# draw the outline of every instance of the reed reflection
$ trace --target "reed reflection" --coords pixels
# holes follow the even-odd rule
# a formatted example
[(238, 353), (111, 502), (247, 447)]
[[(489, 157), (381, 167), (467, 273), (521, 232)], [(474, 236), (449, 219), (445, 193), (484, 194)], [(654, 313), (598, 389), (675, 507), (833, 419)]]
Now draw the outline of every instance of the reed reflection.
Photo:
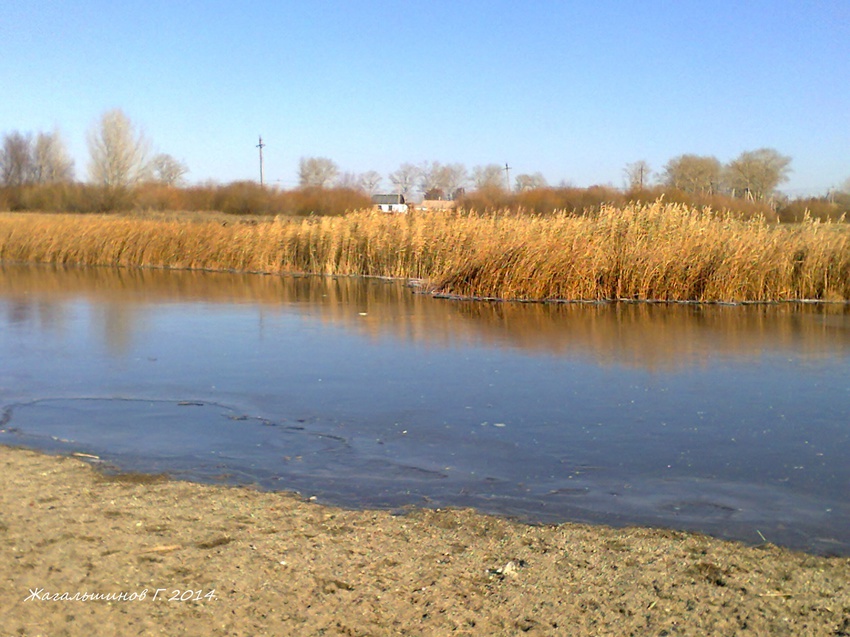
[(5, 321), (9, 324), (26, 324), (38, 330), (61, 332), (70, 315), (69, 305), (83, 301), (91, 305), (107, 348), (115, 354), (125, 350), (144, 321), (159, 306), (171, 304), (205, 304), (212, 308), (251, 305), (263, 313), (292, 312), (378, 339), (391, 338), (441, 347), (485, 345), (516, 349), (539, 355), (586, 357), (600, 364), (660, 370), (697, 365), (708, 357), (752, 358), (771, 353), (792, 353), (798, 357), (820, 358), (847, 351), (850, 344), (850, 304), (793, 304), (735, 306), (632, 303), (606, 304), (535, 304), (444, 300), (417, 293), (398, 281), (302, 276), (275, 276), (228, 273), (92, 268), (64, 268), (6, 264), (0, 267), (0, 295), (5, 301)]

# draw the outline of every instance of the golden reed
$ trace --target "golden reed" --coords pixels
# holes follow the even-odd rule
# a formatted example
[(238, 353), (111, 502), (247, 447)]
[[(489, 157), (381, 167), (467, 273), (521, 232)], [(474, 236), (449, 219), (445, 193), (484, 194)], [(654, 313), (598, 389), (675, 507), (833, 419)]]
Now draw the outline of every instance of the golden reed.
[(247, 223), (237, 219), (221, 222), (221, 216), (159, 219), (133, 216), (0, 213), (0, 261), (132, 267), (180, 268), (275, 273), (304, 273), (423, 278), (435, 292), (459, 296), (536, 300), (559, 299), (584, 300), (621, 299), (699, 301), (771, 301), (808, 299), (843, 301), (850, 299), (850, 230), (844, 224), (807, 220), (800, 224), (780, 226), (758, 219), (743, 221), (730, 215), (659, 202), (606, 208), (585, 215), (559, 214), (540, 216), (502, 213), (474, 214), (461, 211), (399, 215), (362, 211), (336, 217), (258, 219)]

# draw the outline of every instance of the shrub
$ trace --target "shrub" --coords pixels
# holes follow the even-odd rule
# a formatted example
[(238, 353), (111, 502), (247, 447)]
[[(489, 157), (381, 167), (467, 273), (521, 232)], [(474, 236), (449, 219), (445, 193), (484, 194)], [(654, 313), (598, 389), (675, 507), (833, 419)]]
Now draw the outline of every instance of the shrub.
[(838, 196), (834, 202), (824, 198), (813, 198), (791, 200), (777, 210), (780, 221), (785, 222), (800, 222), (808, 217), (824, 221), (838, 221), (850, 211), (850, 201), (844, 201)]

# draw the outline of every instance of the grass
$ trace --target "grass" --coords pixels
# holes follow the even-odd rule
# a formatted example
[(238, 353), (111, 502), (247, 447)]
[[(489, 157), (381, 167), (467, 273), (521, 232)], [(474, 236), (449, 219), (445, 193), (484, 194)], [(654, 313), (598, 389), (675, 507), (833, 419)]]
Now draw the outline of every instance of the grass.
[(499, 212), (484, 214), (452, 212), (389, 215), (366, 210), (336, 217), (298, 218), (285, 217), (223, 220), (219, 217), (166, 215), (156, 218), (134, 216), (9, 213), (0, 215), (0, 260), (62, 264), (201, 269), (277, 273), (308, 273), (396, 277), (424, 279), (433, 291), (447, 295), (528, 300), (570, 299), (577, 300), (777, 301), (806, 299), (840, 301), (850, 300), (850, 232), (844, 224), (806, 220), (798, 224), (774, 225), (759, 217), (748, 220), (662, 201), (618, 207), (606, 206), (584, 215), (562, 213), (540, 216)]

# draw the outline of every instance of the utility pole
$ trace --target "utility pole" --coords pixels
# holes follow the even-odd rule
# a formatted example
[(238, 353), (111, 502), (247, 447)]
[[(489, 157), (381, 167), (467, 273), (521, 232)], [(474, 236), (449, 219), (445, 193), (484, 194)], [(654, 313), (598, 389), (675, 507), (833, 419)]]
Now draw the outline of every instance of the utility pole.
[(507, 188), (508, 193), (509, 191), (510, 193), (512, 189), (511, 186), (509, 172), (511, 168), (508, 164), (507, 162), (505, 165)]
[(263, 149), (265, 145), (260, 134), (259, 138), (259, 142), (257, 146), (256, 146), (259, 150), (260, 175), (260, 185), (263, 186), (264, 184), (264, 174), (263, 153)]

